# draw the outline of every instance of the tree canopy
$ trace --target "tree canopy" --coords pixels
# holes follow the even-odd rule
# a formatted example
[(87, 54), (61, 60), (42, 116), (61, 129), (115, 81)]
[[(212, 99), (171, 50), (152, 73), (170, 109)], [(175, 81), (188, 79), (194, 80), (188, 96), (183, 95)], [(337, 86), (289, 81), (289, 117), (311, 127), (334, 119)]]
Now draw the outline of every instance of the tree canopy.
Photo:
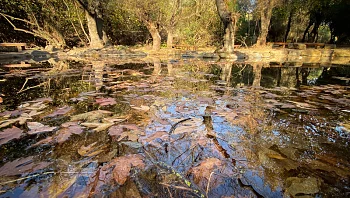
[(350, 2), (346, 0), (209, 0), (154, 0), (149, 1), (131, 0), (56, 0), (49, 1), (43, 0), (1, 0), (0, 5), (0, 42), (25, 42), (43, 46), (50, 44), (58, 47), (89, 46), (95, 48), (100, 48), (111, 43), (116, 45), (142, 45), (152, 43), (152, 50), (158, 50), (163, 46), (171, 47), (175, 44), (184, 44), (202, 46), (222, 46), (230, 52), (227, 43), (247, 45), (264, 45), (269, 41), (318, 42), (345, 44), (350, 44), (350, 27), (344, 23), (350, 19)]

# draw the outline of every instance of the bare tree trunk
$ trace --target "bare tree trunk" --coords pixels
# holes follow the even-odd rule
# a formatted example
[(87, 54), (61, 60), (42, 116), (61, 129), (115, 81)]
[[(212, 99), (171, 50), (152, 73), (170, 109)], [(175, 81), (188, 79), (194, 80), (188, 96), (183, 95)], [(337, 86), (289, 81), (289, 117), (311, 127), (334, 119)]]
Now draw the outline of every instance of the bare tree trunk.
[(149, 31), (151, 35), (153, 40), (153, 44), (152, 49), (156, 51), (160, 50), (161, 44), (161, 37), (160, 35), (157, 27), (154, 23), (150, 21), (146, 21), (146, 26)]
[(90, 48), (96, 49), (97, 48), (101, 48), (105, 45), (103, 45), (103, 41), (100, 36), (98, 29), (98, 24), (95, 16), (93, 16), (86, 10), (85, 9), (87, 21), (89, 31), (90, 41)]
[(272, 15), (272, 11), (276, 3), (276, 0), (266, 0), (268, 1), (259, 0), (258, 5), (258, 6), (260, 10), (260, 15), (261, 29), (260, 34), (257, 40), (257, 46), (262, 46), (266, 45), (266, 42), (269, 28), (270, 24), (271, 17)]
[(223, 23), (225, 32), (224, 39), (224, 44), (223, 51), (225, 51), (231, 53), (232, 53), (234, 49), (234, 45), (235, 27), (235, 18), (231, 12), (229, 10), (228, 12), (227, 6), (224, 0), (216, 0), (216, 4), (218, 12), (219, 15), (221, 20)]
[(291, 10), (289, 15), (288, 20), (287, 27), (284, 39), (284, 42), (287, 42), (288, 37), (291, 27), (292, 18), (294, 13), (294, 10)]
[(314, 25), (313, 30), (311, 32), (311, 36), (309, 42), (311, 42), (315, 43), (317, 40), (318, 35), (318, 31), (320, 24), (320, 22), (316, 21)]
[(308, 33), (311, 26), (312, 26), (313, 22), (311, 19), (307, 27), (304, 32), (302, 40), (302, 42), (305, 42), (307, 33)]
[(170, 49), (173, 47), (173, 39), (174, 35), (173, 34), (173, 30), (172, 29), (168, 29), (167, 34), (168, 32), (167, 37), (167, 48)]

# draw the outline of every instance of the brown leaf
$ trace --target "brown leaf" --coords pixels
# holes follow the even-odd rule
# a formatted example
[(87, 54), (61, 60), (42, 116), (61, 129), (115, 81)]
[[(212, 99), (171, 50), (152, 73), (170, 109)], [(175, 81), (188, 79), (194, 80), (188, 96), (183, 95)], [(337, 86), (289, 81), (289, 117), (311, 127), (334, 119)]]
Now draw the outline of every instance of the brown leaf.
[(85, 126), (89, 128), (95, 128), (94, 131), (98, 132), (103, 131), (107, 129), (113, 125), (115, 124), (113, 123), (82, 123), (81, 125)]
[(75, 115), (71, 117), (71, 121), (73, 121), (86, 120), (90, 122), (98, 119), (103, 118), (109, 115), (113, 114), (113, 112), (101, 110), (95, 110), (97, 111), (93, 111), (76, 115)]
[(204, 187), (207, 185), (210, 175), (210, 174), (223, 165), (222, 161), (216, 158), (208, 158), (201, 162), (200, 165), (191, 169), (191, 172), (194, 176), (194, 182), (199, 185), (199, 186)]
[(5, 144), (11, 140), (20, 138), (20, 137), (23, 133), (24, 132), (20, 129), (14, 126), (11, 128), (6, 129), (1, 132), (0, 133), (0, 145)]
[(46, 116), (47, 119), (47, 117), (49, 118), (57, 116), (64, 115), (71, 111), (72, 109), (72, 107), (67, 106), (63, 106), (65, 107), (59, 108), (54, 112)]
[(270, 158), (282, 160), (286, 159), (288, 159), (279, 154), (268, 154), (266, 155)]
[(28, 101), (31, 103), (35, 103), (39, 102), (46, 103), (54, 101), (50, 98), (40, 98), (32, 101)]
[(72, 134), (76, 134), (78, 135), (82, 133), (83, 131), (82, 127), (77, 124), (78, 123), (72, 122), (68, 122), (63, 124), (60, 126), (64, 127), (57, 132), (57, 137), (56, 135), (55, 139), (58, 143), (62, 143), (68, 140)]
[(149, 106), (141, 105), (140, 107), (134, 106), (132, 106), (132, 108), (137, 110), (146, 112), (150, 110), (150, 107)]
[(11, 176), (20, 175), (24, 173), (28, 173), (31, 172), (45, 168), (51, 164), (51, 162), (44, 162), (34, 163), (33, 158), (33, 156), (15, 160), (11, 162), (6, 163), (5, 165), (0, 168), (0, 175), (5, 176)]
[(31, 147), (35, 147), (40, 145), (44, 145), (53, 143), (54, 141), (53, 137), (49, 136), (51, 137), (48, 137), (32, 145), (31, 146)]
[(168, 133), (164, 131), (160, 131), (153, 133), (153, 134), (143, 138), (141, 140), (142, 143), (147, 144), (153, 141), (154, 140), (159, 138), (160, 139), (164, 139), (169, 137), (169, 133)]
[(141, 169), (145, 169), (145, 165), (143, 161), (143, 156), (139, 154), (130, 154), (132, 155), (121, 156), (123, 157), (118, 157), (113, 160), (104, 168), (107, 169), (113, 166), (114, 166), (113, 172), (113, 176), (116, 181), (119, 185), (123, 185), (126, 181), (129, 175), (130, 175), (130, 171), (132, 167), (137, 167)]
[(108, 146), (104, 145), (106, 146), (99, 145), (101, 146), (96, 146), (96, 147), (94, 146), (98, 143), (96, 142), (93, 143), (85, 147), (83, 144), (78, 150), (78, 153), (82, 156), (92, 157), (93, 156), (97, 155), (102, 152), (103, 152), (106, 147)]
[(0, 97), (0, 103), (3, 103), (3, 99), (4, 98)]
[(42, 124), (38, 122), (28, 122), (27, 125), (30, 130), (29, 129), (28, 134), (35, 134), (47, 132), (51, 132), (55, 130), (57, 128), (55, 127), (50, 127)]
[(95, 103), (100, 105), (101, 106), (115, 105), (116, 103), (115, 99), (113, 98), (97, 98)]
[(114, 126), (109, 129), (108, 134), (113, 137), (118, 138), (117, 141), (120, 141), (126, 137), (129, 140), (133, 141), (137, 141), (139, 136), (140, 135), (144, 135), (144, 134), (138, 126), (134, 124), (129, 124), (127, 125), (120, 125)]

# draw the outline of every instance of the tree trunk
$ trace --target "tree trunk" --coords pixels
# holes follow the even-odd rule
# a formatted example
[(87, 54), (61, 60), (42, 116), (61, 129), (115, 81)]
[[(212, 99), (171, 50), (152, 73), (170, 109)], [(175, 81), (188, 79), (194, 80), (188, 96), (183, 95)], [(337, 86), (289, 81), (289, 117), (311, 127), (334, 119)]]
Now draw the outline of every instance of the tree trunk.
[(269, 28), (270, 24), (271, 17), (272, 15), (272, 11), (276, 3), (276, 1), (274, 0), (270, 0), (264, 1), (260, 0), (258, 3), (258, 6), (260, 10), (260, 19), (261, 27), (260, 34), (257, 40), (257, 46), (262, 46), (266, 45), (266, 42)]
[(302, 42), (305, 42), (307, 33), (308, 33), (311, 26), (312, 26), (313, 22), (311, 19), (307, 27), (304, 32), (302, 40)]
[(287, 27), (284, 39), (284, 42), (287, 42), (288, 37), (291, 27), (292, 18), (294, 13), (294, 10), (291, 10), (289, 15), (288, 20)]
[(167, 37), (167, 48), (170, 49), (173, 47), (173, 39), (174, 35), (173, 34), (173, 30), (172, 29), (168, 29), (167, 34), (168, 32)]
[(90, 41), (90, 48), (96, 49), (101, 48), (103, 48), (104, 45), (103, 44), (102, 36), (103, 35), (99, 34), (99, 30), (98, 26), (100, 26), (100, 25), (97, 20), (97, 17), (93, 15), (92, 15), (87, 11), (85, 11), (86, 13), (87, 22), (89, 31)]
[(160, 51), (161, 43), (161, 37), (158, 30), (156, 26), (153, 22), (149, 21), (146, 21), (146, 26), (150, 33), (152, 37), (153, 43), (152, 50), (158, 51), (159, 49)]
[(315, 43), (317, 40), (318, 35), (318, 31), (320, 24), (320, 22), (316, 21), (314, 25), (313, 30), (311, 32), (311, 37), (309, 41), (310, 42), (311, 42)]
[(223, 22), (225, 33), (224, 38), (224, 42), (223, 51), (231, 53), (234, 49), (234, 45), (235, 27), (235, 18), (232, 13), (228, 11), (227, 6), (224, 0), (216, 0), (216, 4), (218, 12), (219, 15), (222, 22)]

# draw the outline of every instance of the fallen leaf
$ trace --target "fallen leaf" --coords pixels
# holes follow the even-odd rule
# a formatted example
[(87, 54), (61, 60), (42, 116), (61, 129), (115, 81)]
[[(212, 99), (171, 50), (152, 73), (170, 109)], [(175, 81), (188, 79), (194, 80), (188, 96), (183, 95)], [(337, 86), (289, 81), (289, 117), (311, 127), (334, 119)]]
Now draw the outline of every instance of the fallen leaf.
[(0, 175), (5, 176), (11, 176), (20, 175), (24, 173), (28, 173), (36, 171), (45, 168), (51, 164), (51, 162), (44, 162), (34, 163), (33, 156), (28, 157), (24, 158), (14, 160), (14, 161), (6, 163), (5, 165), (0, 168)]
[(141, 140), (141, 141), (143, 144), (147, 144), (153, 141), (153, 140), (160, 139), (164, 139), (169, 137), (169, 133), (168, 133), (164, 131), (158, 131), (154, 133), (153, 134), (146, 137), (143, 137)]
[(75, 115), (71, 117), (71, 121), (75, 121), (84, 120), (91, 122), (98, 119), (103, 118), (109, 115), (113, 114), (113, 112), (101, 110), (95, 110), (97, 111), (93, 111), (76, 115)]
[(94, 131), (97, 132), (103, 131), (107, 129), (113, 125), (115, 124), (113, 123), (107, 122), (109, 123), (82, 123), (81, 125), (85, 126), (89, 128), (95, 128)]
[(150, 110), (150, 107), (149, 106), (141, 105), (140, 107), (134, 106), (132, 106), (132, 108), (140, 111), (145, 111), (146, 112)]
[[(208, 158), (206, 159), (200, 163), (200, 165), (191, 169), (190, 171), (194, 176), (194, 182), (200, 186), (205, 188), (208, 183), (211, 173), (218, 169), (223, 165), (222, 161), (216, 158)], [(217, 185), (213, 185), (213, 179), (211, 182), (211, 187), (215, 186)]]
[(125, 138), (132, 141), (137, 141), (139, 137), (139, 135), (144, 135), (144, 134), (138, 126), (134, 124), (130, 124), (126, 125), (118, 125), (114, 126), (109, 129), (108, 134), (113, 137), (118, 138), (117, 141), (120, 141)]
[(54, 141), (53, 137), (49, 136), (51, 137), (48, 137), (30, 146), (32, 147), (36, 147), (37, 146), (50, 144), (54, 142)]
[(282, 160), (286, 159), (286, 158), (279, 154), (268, 154), (266, 155), (270, 158)]
[(98, 143), (96, 142), (93, 143), (85, 147), (83, 144), (78, 150), (78, 152), (81, 156), (90, 157), (97, 155), (104, 151), (105, 147), (106, 149), (107, 147), (105, 144), (104, 146), (102, 145), (96, 147), (94, 146)]
[(27, 107), (25, 107), (26, 109), (31, 110), (41, 110), (46, 108), (48, 106), (46, 105), (42, 102), (38, 102), (36, 103), (35, 103)]
[(28, 134), (35, 134), (47, 132), (51, 132), (55, 130), (57, 128), (55, 127), (50, 127), (42, 124), (38, 122), (28, 122), (27, 125), (30, 130), (29, 129)]
[(50, 183), (49, 190), (49, 197), (65, 197), (67, 196), (62, 196), (70, 187), (76, 183), (78, 175), (76, 173), (75, 175), (67, 177), (59, 177), (59, 179), (53, 180), (54, 181)]
[(52, 98), (41, 98), (31, 101), (28, 102), (30, 103), (36, 103), (40, 102), (45, 103), (52, 102), (53, 101)]
[(50, 114), (45, 117), (48, 117), (49, 118), (58, 116), (67, 114), (69, 112), (73, 109), (71, 108), (73, 107), (65, 106), (61, 108), (58, 108), (57, 110)]
[(4, 98), (0, 97), (0, 103), (3, 103), (3, 99)]
[(139, 154), (130, 154), (132, 155), (121, 156), (123, 157), (118, 157), (112, 160), (108, 165), (103, 168), (104, 170), (109, 169), (109, 168), (114, 166), (113, 172), (113, 176), (115, 180), (119, 185), (123, 185), (126, 181), (129, 175), (130, 175), (130, 171), (132, 167), (137, 167), (141, 169), (145, 169), (145, 165), (143, 161), (143, 156)]
[(116, 103), (115, 99), (113, 98), (97, 98), (95, 104), (99, 104), (101, 106), (115, 105)]
[(63, 128), (58, 131), (56, 136), (55, 139), (58, 143), (62, 143), (68, 140), (72, 134), (80, 135), (83, 131), (82, 127), (78, 125), (78, 123), (73, 122), (69, 122), (61, 125), (61, 126), (65, 128)]
[(20, 129), (14, 126), (11, 128), (9, 128), (4, 130), (0, 132), (0, 145), (5, 144), (11, 140), (15, 139), (19, 139), (23, 133), (24, 132)]

